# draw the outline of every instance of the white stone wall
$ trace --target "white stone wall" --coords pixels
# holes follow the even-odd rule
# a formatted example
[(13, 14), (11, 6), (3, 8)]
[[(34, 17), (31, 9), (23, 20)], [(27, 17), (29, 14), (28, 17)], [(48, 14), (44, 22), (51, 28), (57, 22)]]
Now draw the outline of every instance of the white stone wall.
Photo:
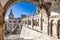
[(55, 20), (53, 21), (52, 32), (53, 36), (57, 38), (57, 24)]
[(42, 8), (42, 13), (43, 25), (43, 32), (46, 33), (47, 33), (48, 24), (48, 20), (47, 13), (44, 8), (43, 10)]
[(20, 36), (20, 38), (28, 39), (39, 40), (60, 40), (52, 36), (48, 36), (47, 34), (38, 32), (28, 28), (23, 26), (22, 29)]

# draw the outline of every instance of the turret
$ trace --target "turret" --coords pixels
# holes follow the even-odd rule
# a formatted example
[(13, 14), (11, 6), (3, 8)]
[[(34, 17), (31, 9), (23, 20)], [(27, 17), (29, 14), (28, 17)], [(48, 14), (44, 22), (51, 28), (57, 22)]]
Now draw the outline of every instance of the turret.
[(11, 10), (9, 15), (9, 19), (13, 19), (14, 17), (12, 10)]

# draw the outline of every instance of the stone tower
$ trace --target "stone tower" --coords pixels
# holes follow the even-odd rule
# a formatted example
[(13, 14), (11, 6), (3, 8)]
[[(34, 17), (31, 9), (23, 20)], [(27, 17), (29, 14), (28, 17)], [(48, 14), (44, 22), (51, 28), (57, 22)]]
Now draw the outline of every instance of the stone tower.
[(11, 10), (9, 15), (9, 19), (13, 19), (14, 17), (12, 10)]

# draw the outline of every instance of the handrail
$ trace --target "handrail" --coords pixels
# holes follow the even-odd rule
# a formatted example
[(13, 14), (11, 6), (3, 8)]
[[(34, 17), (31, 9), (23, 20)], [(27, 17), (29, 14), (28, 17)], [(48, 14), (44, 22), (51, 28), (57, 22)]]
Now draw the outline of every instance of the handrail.
[(12, 29), (12, 33), (17, 27), (17, 24), (15, 27), (15, 28)]

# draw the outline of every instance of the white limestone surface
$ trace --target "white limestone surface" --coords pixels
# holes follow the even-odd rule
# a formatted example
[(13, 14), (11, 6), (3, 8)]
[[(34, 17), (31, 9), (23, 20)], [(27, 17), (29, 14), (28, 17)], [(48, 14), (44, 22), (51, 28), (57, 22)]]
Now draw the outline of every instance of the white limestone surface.
[(20, 38), (28, 39), (39, 40), (60, 40), (60, 39), (58, 39), (52, 36), (49, 36), (43, 32), (43, 33), (38, 32), (36, 31), (23, 26), (22, 29), (20, 36)]
[(39, 40), (45, 40), (47, 39), (43, 39), (43, 34), (40, 33), (30, 29), (26, 27), (23, 27), (20, 35), (20, 38), (28, 39)]

